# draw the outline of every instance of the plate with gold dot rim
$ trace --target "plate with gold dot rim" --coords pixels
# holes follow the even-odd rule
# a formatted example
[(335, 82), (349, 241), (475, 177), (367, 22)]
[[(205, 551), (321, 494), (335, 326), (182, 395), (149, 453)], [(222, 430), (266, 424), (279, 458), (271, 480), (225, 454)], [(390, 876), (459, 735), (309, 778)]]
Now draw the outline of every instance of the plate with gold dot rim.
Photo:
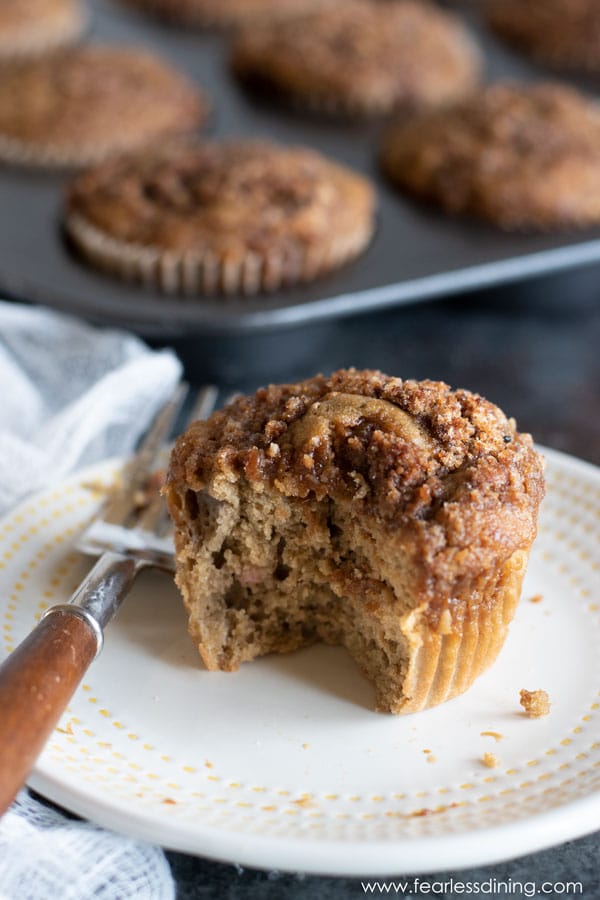
[[(373, 712), (373, 691), (344, 649), (317, 645), (289, 655), (262, 658), (234, 673), (207, 673), (188, 636), (180, 599), (170, 577), (156, 571), (144, 574), (107, 632), (104, 650), (88, 672), (36, 766), (29, 784), (53, 801), (101, 825), (179, 850), (252, 866), (338, 875), (398, 874), (488, 864), (595, 831), (600, 818), (600, 469), (553, 451), (546, 451), (548, 490), (518, 612), (499, 658), (466, 694), (436, 708), (403, 718)], [(120, 465), (108, 461), (30, 499), (0, 522), (0, 659), (12, 651), (49, 604), (66, 601), (91, 563), (73, 549), (78, 534), (94, 513)], [(549, 716), (527, 719), (519, 704), (520, 689), (548, 691), (552, 705)]]

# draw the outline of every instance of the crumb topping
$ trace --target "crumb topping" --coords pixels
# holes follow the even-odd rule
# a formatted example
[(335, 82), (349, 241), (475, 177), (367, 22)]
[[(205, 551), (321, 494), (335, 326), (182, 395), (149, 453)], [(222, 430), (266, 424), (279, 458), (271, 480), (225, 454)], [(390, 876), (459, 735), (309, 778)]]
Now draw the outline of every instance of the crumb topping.
[[(284, 147), (261, 141), (227, 141), (223, 142), (182, 142), (114, 159), (79, 176), (70, 191), (69, 211), (83, 216), (100, 229), (124, 241), (183, 251), (273, 254), (282, 251), (290, 258), (302, 248), (319, 245), (334, 232), (343, 236), (356, 230), (356, 222), (369, 222), (373, 214), (374, 193), (366, 179), (306, 148)], [(269, 453), (277, 453), (275, 443)]]
[(130, 134), (158, 134), (164, 131), (188, 131), (193, 129), (206, 117), (208, 105), (198, 88), (155, 56), (141, 49), (103, 46), (84, 46), (42, 59), (15, 64), (3, 71), (0, 86), (0, 133), (22, 141), (42, 141), (58, 146), (77, 141), (107, 141), (107, 136), (118, 129), (121, 144), (126, 144), (125, 137)]
[(542, 460), (534, 449), (529, 435), (517, 433), (514, 421), (506, 418), (499, 408), (475, 394), (432, 381), (405, 381), (376, 372), (348, 369), (295, 384), (266, 387), (250, 397), (240, 397), (205, 421), (196, 423), (178, 440), (172, 459), (169, 479), (199, 490), (220, 474), (227, 478), (243, 477), (258, 486), (269, 485), (287, 497), (326, 499), (349, 504), (382, 522), (413, 545), (414, 554), (451, 584), (458, 566), (482, 569), (501, 552), (508, 558), (519, 547), (528, 547), (535, 534), (537, 510), (544, 492)]
[(481, 761), (483, 765), (489, 768), (497, 768), (501, 762), (499, 760), (493, 753), (487, 752), (483, 754)]
[(368, 111), (400, 105), (426, 105), (430, 102), (441, 102), (461, 96), (476, 83), (480, 66), (479, 56), (458, 19), (428, 3), (412, 0), (390, 3), (373, 3), (366, 0), (347, 0), (305, 16), (249, 29), (239, 39), (234, 50), (234, 68), (244, 77), (254, 77), (269, 80), (275, 86), (303, 95), (327, 96), (351, 103)]
[(392, 179), (421, 195), (440, 201), (449, 212), (473, 212), (496, 221), (505, 227), (545, 226), (555, 220), (566, 222), (600, 216), (600, 114), (597, 105), (573, 89), (552, 83), (524, 85), (505, 83), (486, 88), (451, 109), (431, 112), (406, 125), (398, 125), (390, 131), (383, 155), (384, 166)]

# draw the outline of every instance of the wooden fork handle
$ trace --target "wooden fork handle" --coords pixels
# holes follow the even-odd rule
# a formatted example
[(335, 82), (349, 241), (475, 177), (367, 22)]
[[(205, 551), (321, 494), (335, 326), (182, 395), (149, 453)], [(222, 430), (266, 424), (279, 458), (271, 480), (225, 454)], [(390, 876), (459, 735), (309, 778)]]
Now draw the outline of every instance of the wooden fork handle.
[(4, 813), (27, 778), (38, 756), (98, 650), (97, 633), (85, 619), (64, 607), (49, 610), (37, 626), (0, 666), (0, 815)]

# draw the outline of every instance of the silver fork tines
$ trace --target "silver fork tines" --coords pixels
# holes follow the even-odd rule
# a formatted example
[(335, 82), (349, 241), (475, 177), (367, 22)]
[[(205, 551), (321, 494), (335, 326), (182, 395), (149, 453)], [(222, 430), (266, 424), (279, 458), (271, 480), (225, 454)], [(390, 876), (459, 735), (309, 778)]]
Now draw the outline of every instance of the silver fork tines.
[(188, 392), (188, 385), (180, 382), (172, 395), (159, 411), (137, 452), (126, 465), (121, 477), (122, 487), (109, 497), (99, 516), (106, 523), (126, 526), (129, 520), (140, 508), (139, 495), (145, 491), (151, 473), (170, 433)]
[[(174, 551), (165, 504), (157, 485), (148, 487), (155, 465), (160, 460), (166, 462), (167, 440), (188, 391), (187, 385), (179, 383), (172, 395), (158, 413), (137, 452), (125, 466), (120, 485), (108, 498), (97, 516), (78, 541), (77, 548), (83, 552), (100, 557), (67, 604), (50, 607), (45, 615), (67, 610), (86, 621), (96, 637), (97, 651), (101, 650), (104, 627), (112, 618), (130, 589), (139, 571), (150, 566), (171, 570), (174, 566)], [(217, 398), (217, 388), (207, 387), (200, 390), (187, 421), (210, 414)]]
[[(110, 550), (125, 553), (131, 553), (151, 564), (170, 570), (174, 569), (174, 561), (170, 519), (163, 499), (158, 490), (159, 484), (151, 485), (152, 472), (166, 466), (170, 449), (166, 442), (188, 391), (187, 385), (181, 384), (159, 412), (136, 454), (126, 466), (121, 477), (121, 485), (108, 499), (99, 514), (81, 536), (77, 548), (88, 554), (97, 555)], [(186, 421), (191, 422), (208, 416), (216, 404), (219, 389), (208, 384), (199, 390)]]
[[(82, 549), (101, 556), (67, 603), (53, 605), (46, 610), (33, 630), (0, 666), (0, 791), (0, 814), (6, 809), (32, 769), (34, 763), (94, 657), (102, 649), (105, 627), (117, 612), (132, 587), (139, 572), (152, 565), (172, 568), (174, 554), (167, 528), (163, 499), (158, 493), (158, 484), (148, 483), (155, 465), (161, 457), (165, 461), (163, 449), (185, 397), (186, 387), (180, 384), (159, 413), (136, 454), (125, 468), (120, 487), (108, 499), (96, 520), (79, 544)], [(203, 391), (192, 410), (192, 417), (210, 412), (216, 398), (216, 390)], [(152, 545), (151, 541), (162, 542), (162, 549)]]

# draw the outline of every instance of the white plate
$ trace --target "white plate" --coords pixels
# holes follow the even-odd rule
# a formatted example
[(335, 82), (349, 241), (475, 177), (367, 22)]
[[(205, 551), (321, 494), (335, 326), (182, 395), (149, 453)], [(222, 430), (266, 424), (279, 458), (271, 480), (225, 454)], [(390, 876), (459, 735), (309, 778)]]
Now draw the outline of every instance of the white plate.
[[(548, 493), (520, 607), (500, 659), (467, 694), (430, 711), (406, 717), (374, 714), (372, 691), (343, 649), (318, 646), (284, 657), (262, 658), (234, 674), (205, 672), (188, 637), (178, 594), (167, 577), (153, 572), (143, 576), (108, 633), (104, 651), (89, 672), (35, 769), (30, 784), (54, 801), (105, 826), (185, 851), (255, 866), (345, 875), (398, 874), (490, 863), (587, 833), (600, 826), (600, 610), (599, 606), (600, 470), (548, 450)], [(31, 627), (47, 604), (66, 601), (90, 563), (73, 551), (73, 540), (99, 503), (99, 484), (114, 477), (115, 466), (105, 464), (33, 499), (0, 523), (0, 616), (4, 630), (0, 656), (6, 655)], [(519, 689), (547, 689), (553, 704), (549, 717), (528, 720), (519, 709)], [(486, 751), (498, 757), (498, 768), (486, 768), (480, 759)], [(502, 733), (502, 741), (481, 734), (487, 730)]]

